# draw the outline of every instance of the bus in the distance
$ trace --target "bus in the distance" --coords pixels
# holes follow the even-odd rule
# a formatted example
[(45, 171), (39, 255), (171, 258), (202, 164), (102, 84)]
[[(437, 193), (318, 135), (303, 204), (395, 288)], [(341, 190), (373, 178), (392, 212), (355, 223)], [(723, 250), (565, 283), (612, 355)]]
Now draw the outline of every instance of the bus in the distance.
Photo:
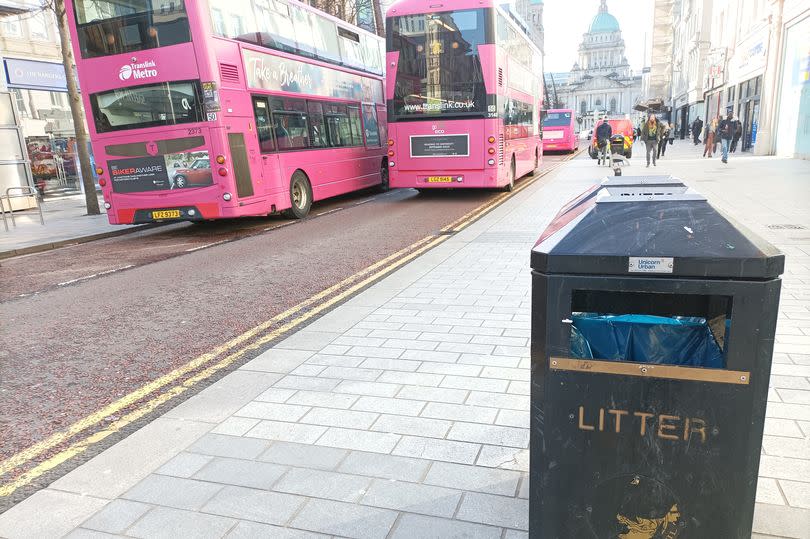
[(578, 137), (576, 131), (576, 123), (575, 112), (570, 109), (550, 109), (544, 114), (542, 123), (543, 129), (543, 147), (544, 151), (559, 151), (574, 152), (578, 147)]
[(426, 0), (400, 0), (387, 11), (386, 96), (389, 128), (388, 147), (391, 187), (438, 188), (513, 188), (517, 179), (536, 170), (542, 155), (540, 121), (542, 97), (542, 56), (517, 20), (491, 0), (458, 0), (436, 4)]
[(67, 12), (98, 176), (111, 224), (180, 220), (196, 221), (284, 212), (297, 219), (306, 216), (313, 201), (372, 186), (388, 186), (382, 39), (294, 0), (207, 0), (159, 2), (147, 0), (66, 0)]

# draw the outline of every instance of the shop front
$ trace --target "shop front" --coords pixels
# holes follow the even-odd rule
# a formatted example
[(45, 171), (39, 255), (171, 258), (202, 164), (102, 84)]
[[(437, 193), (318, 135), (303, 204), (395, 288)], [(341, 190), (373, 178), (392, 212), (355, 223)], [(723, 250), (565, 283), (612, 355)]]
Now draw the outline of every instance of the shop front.
[(744, 82), (738, 86), (739, 102), (738, 117), (742, 123), (743, 131), (741, 140), (742, 144), (742, 151), (753, 151), (754, 147), (756, 143), (760, 112), (760, 108), (762, 80), (762, 74)]
[(768, 54), (769, 30), (767, 23), (763, 23), (740, 42), (729, 62), (729, 83), (726, 93), (726, 109), (733, 111), (742, 124), (742, 135), (740, 141), (740, 149), (745, 152), (754, 150), (756, 144), (760, 118), (760, 107), (763, 88), (763, 75), (765, 71)]
[(785, 27), (783, 58), (779, 94), (778, 122), (776, 128), (776, 155), (810, 159), (810, 15)]
[(54, 196), (76, 193), (81, 190), (80, 172), (76, 145), (75, 132), (70, 111), (64, 69), (61, 63), (12, 58), (4, 58), (3, 65), (6, 85), (14, 99), (19, 123), (23, 133), (34, 184), (44, 196)]

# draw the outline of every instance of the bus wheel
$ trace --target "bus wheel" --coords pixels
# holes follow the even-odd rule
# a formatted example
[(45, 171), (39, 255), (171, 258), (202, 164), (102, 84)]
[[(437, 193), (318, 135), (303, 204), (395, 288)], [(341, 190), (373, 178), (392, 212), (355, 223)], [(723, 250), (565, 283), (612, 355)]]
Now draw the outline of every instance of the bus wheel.
[(307, 216), (310, 210), (312, 202), (312, 191), (310, 183), (307, 177), (302, 171), (298, 170), (292, 176), (290, 183), (290, 192), (291, 208), (284, 211), (284, 215), (290, 218), (301, 219)]
[(182, 175), (179, 175), (174, 178), (174, 186), (177, 188), (183, 188), (187, 187), (188, 183), (188, 181), (186, 177)]
[(383, 160), (380, 171), (381, 175), (381, 183), (379, 187), (379, 191), (383, 192), (387, 192), (390, 188), (389, 177), (389, 170), (387, 160)]
[(511, 192), (514, 190), (516, 174), (516, 162), (513, 154), (511, 161), (509, 176), (509, 182), (505, 187), (504, 185), (503, 191), (507, 192)]

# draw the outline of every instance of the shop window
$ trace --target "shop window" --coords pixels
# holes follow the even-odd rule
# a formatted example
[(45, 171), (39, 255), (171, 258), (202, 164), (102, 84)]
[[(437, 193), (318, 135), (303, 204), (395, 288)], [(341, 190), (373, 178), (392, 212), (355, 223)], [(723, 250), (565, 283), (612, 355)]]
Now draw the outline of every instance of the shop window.
[(22, 117), (27, 117), (28, 115), (25, 100), (21, 90), (16, 88), (11, 90), (16, 102), (17, 109), (19, 113)]

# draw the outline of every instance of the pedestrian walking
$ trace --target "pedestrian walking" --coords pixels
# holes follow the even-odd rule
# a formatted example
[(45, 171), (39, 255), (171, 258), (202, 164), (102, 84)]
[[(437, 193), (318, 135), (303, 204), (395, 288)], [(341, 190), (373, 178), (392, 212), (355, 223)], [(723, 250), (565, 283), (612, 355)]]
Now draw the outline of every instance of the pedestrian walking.
[(707, 157), (712, 158), (715, 150), (715, 140), (717, 129), (719, 123), (717, 118), (713, 118), (706, 128), (706, 132), (704, 135), (704, 141), (705, 145), (703, 155), (703, 157)]
[(662, 136), (662, 128), (660, 123), (656, 118), (654, 114), (650, 114), (649, 119), (643, 124), (642, 128), (641, 137), (646, 146), (647, 167), (650, 167), (651, 156), (652, 154), (652, 165), (657, 167), (656, 162), (657, 151), (660, 140)]
[(733, 117), (733, 113), (729, 112), (726, 119), (721, 121), (718, 126), (718, 133), (721, 140), (722, 160), (723, 164), (728, 162), (728, 154), (730, 145), (735, 132), (735, 127)]
[(670, 125), (665, 122), (660, 122), (662, 133), (658, 143), (657, 154), (658, 159), (665, 155), (666, 145), (668, 142), (670, 134)]
[(612, 127), (607, 120), (603, 120), (596, 128), (597, 150), (597, 164), (601, 165), (607, 163), (607, 155), (610, 150), (610, 139), (612, 135)]
[(734, 132), (731, 143), (730, 152), (735, 153), (739, 139), (741, 138), (743, 129), (742, 128), (742, 123), (738, 118), (733, 121), (734, 125)]
[(698, 145), (701, 141), (700, 140), (700, 135), (703, 128), (703, 121), (698, 116), (691, 125), (692, 134), (694, 145)]

